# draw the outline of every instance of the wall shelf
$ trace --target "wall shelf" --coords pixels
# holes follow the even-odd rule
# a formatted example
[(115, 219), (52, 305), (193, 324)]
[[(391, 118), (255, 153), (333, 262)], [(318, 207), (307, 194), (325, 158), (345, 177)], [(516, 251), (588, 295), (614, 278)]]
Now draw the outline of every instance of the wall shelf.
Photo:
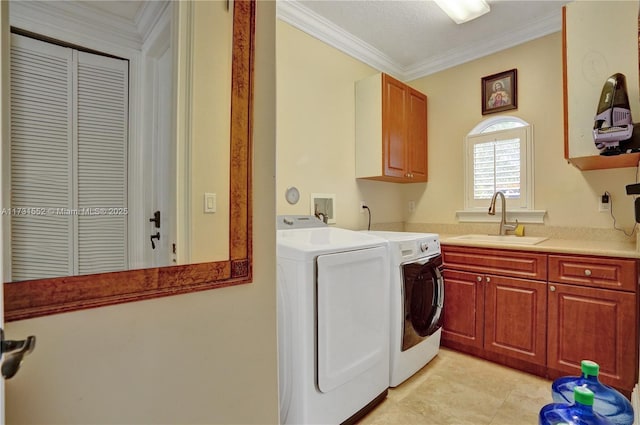
[(570, 163), (582, 171), (617, 168), (637, 167), (640, 160), (640, 153), (626, 153), (628, 154), (623, 154), (611, 156), (606, 156), (598, 155), (570, 158), (566, 159)]

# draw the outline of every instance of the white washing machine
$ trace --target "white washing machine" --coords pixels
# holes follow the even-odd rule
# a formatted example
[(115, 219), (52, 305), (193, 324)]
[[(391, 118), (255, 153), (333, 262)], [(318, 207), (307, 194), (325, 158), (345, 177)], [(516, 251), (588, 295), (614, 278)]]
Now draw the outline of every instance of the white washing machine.
[(390, 386), (395, 388), (423, 367), (437, 355), (440, 345), (442, 321), (442, 310), (444, 299), (444, 281), (442, 275), (442, 261), (439, 235), (430, 233), (388, 232), (384, 231), (370, 231), (365, 233), (387, 239), (390, 244), (391, 295), (390, 346)]
[(284, 424), (334, 424), (355, 422), (386, 397), (389, 383), (389, 255), (387, 241), (372, 235), (328, 226), (313, 216), (278, 216), (277, 242), (278, 338), (280, 422)]

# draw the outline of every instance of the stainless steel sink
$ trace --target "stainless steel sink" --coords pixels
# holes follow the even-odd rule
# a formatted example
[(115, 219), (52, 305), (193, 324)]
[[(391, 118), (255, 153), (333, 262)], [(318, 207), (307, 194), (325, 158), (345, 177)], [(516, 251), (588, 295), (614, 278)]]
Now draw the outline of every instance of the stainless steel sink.
[(520, 236), (512, 235), (493, 235), (471, 234), (451, 237), (452, 240), (457, 240), (475, 242), (482, 242), (506, 244), (535, 245), (548, 239), (547, 237)]

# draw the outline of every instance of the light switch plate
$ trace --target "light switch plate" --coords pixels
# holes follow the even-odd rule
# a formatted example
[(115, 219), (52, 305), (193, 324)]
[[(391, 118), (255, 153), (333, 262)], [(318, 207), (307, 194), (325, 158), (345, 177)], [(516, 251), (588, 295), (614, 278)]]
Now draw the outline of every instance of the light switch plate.
[(205, 193), (204, 196), (204, 213), (215, 213), (216, 211), (216, 194), (214, 193)]

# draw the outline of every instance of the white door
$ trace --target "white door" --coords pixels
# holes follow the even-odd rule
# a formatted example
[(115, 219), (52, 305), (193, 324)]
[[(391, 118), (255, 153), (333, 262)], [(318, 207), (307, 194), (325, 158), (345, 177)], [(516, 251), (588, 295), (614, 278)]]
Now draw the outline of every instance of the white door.
[(318, 388), (325, 393), (335, 389), (382, 362), (388, 363), (389, 343), (388, 327), (389, 311), (388, 257), (385, 246), (373, 248), (323, 255), (317, 257), (317, 364)]
[(176, 94), (174, 72), (174, 49), (172, 43), (172, 21), (170, 16), (155, 28), (161, 28), (152, 34), (143, 47), (145, 59), (145, 91), (144, 98), (145, 108), (144, 125), (146, 129), (143, 139), (142, 157), (145, 168), (145, 176), (140, 193), (145, 199), (145, 265), (155, 267), (174, 265), (176, 261), (175, 249), (176, 239), (176, 147), (175, 100)]
[(171, 49), (167, 48), (156, 61), (156, 93), (158, 101), (153, 103), (156, 110), (156, 123), (154, 127), (155, 133), (153, 137), (152, 152), (153, 163), (152, 178), (152, 194), (153, 212), (160, 211), (160, 227), (152, 226), (152, 234), (159, 234), (160, 238), (155, 241), (155, 249), (153, 253), (152, 265), (157, 267), (173, 265), (175, 260), (173, 246), (175, 242), (174, 216), (175, 194), (175, 138), (172, 117), (174, 113), (172, 109), (173, 84), (172, 69), (173, 62)]

